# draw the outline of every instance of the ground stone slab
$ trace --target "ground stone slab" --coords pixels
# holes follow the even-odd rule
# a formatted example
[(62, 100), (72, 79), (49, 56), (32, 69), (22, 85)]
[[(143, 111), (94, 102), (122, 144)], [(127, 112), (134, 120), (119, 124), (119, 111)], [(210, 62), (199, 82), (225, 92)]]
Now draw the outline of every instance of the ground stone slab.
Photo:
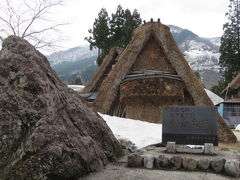
[(180, 169), (182, 166), (183, 158), (179, 156), (172, 156), (174, 157), (170, 158), (170, 162), (174, 167), (174, 169)]
[(224, 166), (225, 172), (229, 175), (235, 177), (239, 177), (240, 175), (240, 162), (235, 160), (227, 160)]
[(184, 169), (191, 170), (195, 170), (197, 166), (197, 160), (189, 158), (183, 158), (183, 165)]
[(146, 155), (145, 157), (144, 155), (144, 166), (145, 168), (152, 169), (154, 166), (154, 156), (150, 155)]
[(218, 159), (214, 159), (210, 161), (211, 168), (215, 171), (213, 172), (219, 173), (223, 170), (224, 166), (224, 165), (226, 161), (225, 159), (217, 158)]
[(133, 154), (129, 154), (128, 157), (128, 167), (143, 167), (143, 157), (138, 154), (132, 153)]
[(210, 164), (209, 160), (205, 158), (206, 159), (200, 159), (198, 162), (198, 168), (202, 170), (207, 170), (208, 169)]

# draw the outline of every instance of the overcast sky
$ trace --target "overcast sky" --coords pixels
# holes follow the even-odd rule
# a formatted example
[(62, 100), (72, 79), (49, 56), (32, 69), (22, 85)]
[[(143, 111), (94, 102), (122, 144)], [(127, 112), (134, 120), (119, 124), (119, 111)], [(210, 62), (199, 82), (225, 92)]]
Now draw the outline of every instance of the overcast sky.
[[(63, 0), (63, 6), (52, 8), (52, 17), (48, 17), (53, 21), (60, 22), (70, 22), (65, 26), (61, 28), (65, 39), (60, 45), (65, 49), (71, 48), (77, 46), (88, 44), (87, 41), (84, 41), (84, 37), (89, 36), (88, 29), (92, 28), (95, 17), (96, 19), (101, 8), (106, 8), (109, 16), (116, 11), (116, 9), (119, 4), (125, 9), (129, 8), (132, 12), (136, 8), (140, 14), (142, 19), (148, 21), (152, 18), (156, 21), (159, 17), (162, 23), (167, 25), (172, 24), (192, 31), (202, 37), (214, 37), (221, 36), (223, 32), (222, 28), (224, 23), (227, 21), (225, 14), (228, 10), (229, 0)], [(12, 0), (16, 8), (20, 8), (17, 3), (21, 3), (21, 0)], [(36, 26), (42, 26), (40, 22)], [(0, 5), (3, 0), (0, 0)], [(52, 38), (55, 35), (51, 34)]]
[(225, 14), (228, 9), (229, 0), (65, 0), (63, 5), (56, 13), (56, 18), (70, 21), (70, 24), (61, 29), (67, 37), (63, 44), (64, 48), (68, 48), (88, 43), (84, 41), (84, 37), (88, 36), (88, 29), (92, 28), (93, 22), (101, 8), (106, 8), (109, 14), (114, 13), (118, 4), (121, 4), (124, 9), (129, 8), (130, 10), (137, 9), (143, 20), (149, 21), (151, 17), (155, 20), (160, 17), (162, 24), (172, 24), (192, 31), (202, 37), (212, 37), (221, 36), (223, 32), (222, 27), (226, 20)]

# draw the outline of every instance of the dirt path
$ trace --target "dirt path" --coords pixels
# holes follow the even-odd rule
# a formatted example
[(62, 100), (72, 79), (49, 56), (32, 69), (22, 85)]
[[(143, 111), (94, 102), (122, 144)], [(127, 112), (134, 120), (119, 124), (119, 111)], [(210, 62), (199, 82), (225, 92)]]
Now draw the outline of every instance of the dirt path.
[(166, 180), (236, 180), (236, 178), (232, 178), (230, 177), (212, 173), (200, 172), (178, 171), (156, 170), (139, 169), (133, 168), (128, 168), (118, 165), (108, 165), (105, 170), (104, 170), (100, 172), (91, 174), (86, 177), (81, 178), (78, 180), (161, 180), (159, 179)]

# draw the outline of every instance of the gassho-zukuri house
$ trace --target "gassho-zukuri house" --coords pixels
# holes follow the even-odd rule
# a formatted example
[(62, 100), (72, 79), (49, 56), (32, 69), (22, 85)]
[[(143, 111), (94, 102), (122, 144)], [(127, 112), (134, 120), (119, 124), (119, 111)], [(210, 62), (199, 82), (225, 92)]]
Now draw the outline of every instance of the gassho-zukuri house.
[[(105, 59), (93, 78), (83, 90), (82, 93), (86, 95), (91, 99), (94, 110), (105, 114), (157, 123), (162, 123), (163, 105), (169, 105), (214, 106), (212, 102), (207, 95), (201, 83), (192, 70), (177, 45), (170, 31), (169, 27), (158, 22), (149, 22), (134, 30), (132, 39), (124, 50), (119, 48), (113, 48)], [(218, 137), (220, 141), (232, 142), (236, 142), (236, 138), (232, 132), (228, 127), (220, 115), (217, 116), (218, 128)]]

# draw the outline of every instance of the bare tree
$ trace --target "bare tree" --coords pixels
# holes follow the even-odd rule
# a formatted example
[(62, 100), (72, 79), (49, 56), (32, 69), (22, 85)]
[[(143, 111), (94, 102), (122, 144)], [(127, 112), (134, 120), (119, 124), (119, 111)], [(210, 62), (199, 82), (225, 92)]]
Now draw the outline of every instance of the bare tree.
[(51, 48), (55, 46), (57, 41), (61, 38), (55, 34), (59, 34), (59, 26), (65, 25), (67, 23), (57, 23), (50, 20), (51, 11), (54, 7), (62, 5), (62, 0), (1, 0), (0, 14), (0, 41), (3, 41), (7, 36), (11, 35), (15, 35), (23, 38), (29, 41), (37, 48)]

